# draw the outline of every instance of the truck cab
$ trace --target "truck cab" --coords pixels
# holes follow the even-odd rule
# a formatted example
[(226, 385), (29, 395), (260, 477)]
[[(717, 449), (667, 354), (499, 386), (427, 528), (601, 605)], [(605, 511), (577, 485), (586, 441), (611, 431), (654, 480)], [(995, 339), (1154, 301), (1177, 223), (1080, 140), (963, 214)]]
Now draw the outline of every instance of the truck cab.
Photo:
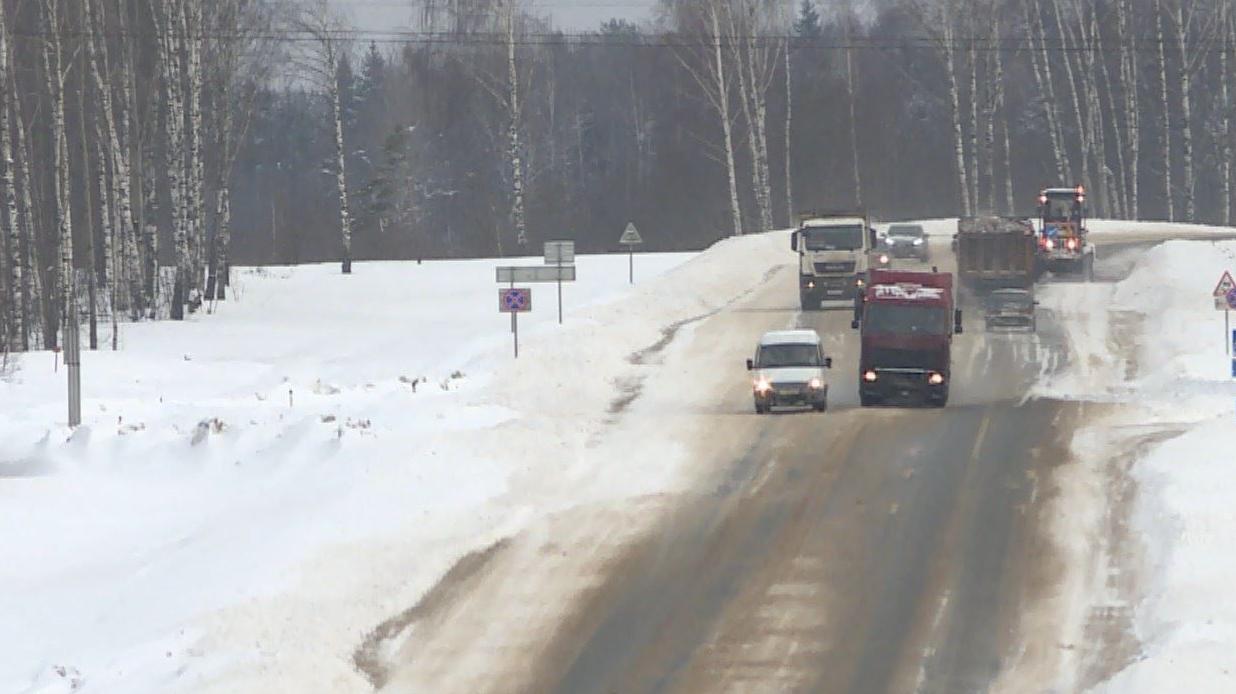
[(877, 245), (876, 233), (863, 213), (806, 213), (800, 216), (800, 227), (791, 235), (791, 248), (799, 254), (800, 295), (802, 310), (818, 310), (823, 301), (851, 301), (860, 295), (867, 281), (867, 277)]
[(767, 414), (775, 406), (792, 406), (809, 407), (821, 412), (827, 410), (828, 384), (825, 371), (832, 368), (832, 360), (824, 355), (820, 338), (814, 330), (786, 330), (765, 333), (759, 341), (754, 359), (747, 359), (747, 370), (753, 374), (753, 392), (755, 411), (759, 414)]
[(1073, 188), (1046, 188), (1041, 191), (1038, 200), (1039, 208), (1038, 252), (1044, 268), (1054, 273), (1083, 274), (1088, 280), (1093, 278), (1094, 248), (1088, 241), (1088, 230), (1086, 226), (1085, 188), (1080, 185)]
[(936, 272), (875, 270), (860, 300), (856, 301), (853, 327), (861, 330), (861, 352), (859, 370), (860, 403), (865, 407), (896, 399), (915, 399), (938, 406), (947, 404), (951, 379), (951, 346), (953, 334), (962, 332), (962, 314), (955, 308), (952, 274)]

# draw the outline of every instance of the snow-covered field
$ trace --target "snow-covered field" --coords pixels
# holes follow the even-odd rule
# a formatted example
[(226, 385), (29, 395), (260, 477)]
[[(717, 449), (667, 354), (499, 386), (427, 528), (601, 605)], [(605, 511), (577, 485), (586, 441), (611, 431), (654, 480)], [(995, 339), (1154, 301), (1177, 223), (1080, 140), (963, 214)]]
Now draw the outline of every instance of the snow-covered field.
[[(1087, 577), (1089, 600), (1103, 614), (1129, 613), (1136, 643), (1114, 676), (1096, 687), (1100, 692), (1229, 691), (1236, 689), (1236, 608), (1231, 591), (1236, 582), (1236, 500), (1231, 481), (1236, 471), (1236, 386), (1225, 349), (1224, 315), (1213, 308), (1211, 293), (1223, 270), (1236, 270), (1236, 242), (1170, 241), (1136, 257), (1128, 278), (1114, 285), (1056, 285), (1040, 293), (1044, 304), (1062, 318), (1072, 346), (1071, 367), (1039, 387), (1042, 395), (1119, 404), (1079, 436), (1075, 445), (1093, 493), (1116, 505), (1124, 501), (1100, 471), (1119, 456), (1139, 451), (1129, 470), (1136, 487), (1128, 509), (1112, 509), (1128, 538), (1117, 540), (1126, 556), (1107, 561), (1106, 571)], [(1082, 527), (1108, 522), (1094, 517), (1093, 509), (1062, 508), (1061, 536), (1082, 536)], [(1102, 548), (1075, 548), (1076, 559), (1086, 563)]]
[(188, 322), (123, 325), (121, 350), (83, 354), (84, 425), (73, 432), (65, 426), (65, 369), (47, 352), (24, 355), (0, 384), (0, 615), (0, 692), (369, 691), (351, 656), (374, 625), (413, 603), (459, 556), (517, 531), (540, 513), (590, 497), (615, 498), (667, 488), (675, 482), (672, 454), (606, 471), (579, 454), (589, 437), (613, 421), (607, 409), (634, 368), (629, 355), (659, 342), (669, 327), (721, 308), (759, 284), (771, 266), (787, 262), (785, 235), (773, 234), (723, 242), (703, 254), (638, 255), (635, 288), (627, 287), (626, 256), (580, 257), (578, 283), (565, 288), (566, 326), (558, 327), (553, 285), (535, 287), (535, 312), (520, 319), (521, 358), (512, 360), (508, 318), (498, 314), (493, 261), (359, 264), (348, 278), (331, 265), (236, 271), (234, 300)]

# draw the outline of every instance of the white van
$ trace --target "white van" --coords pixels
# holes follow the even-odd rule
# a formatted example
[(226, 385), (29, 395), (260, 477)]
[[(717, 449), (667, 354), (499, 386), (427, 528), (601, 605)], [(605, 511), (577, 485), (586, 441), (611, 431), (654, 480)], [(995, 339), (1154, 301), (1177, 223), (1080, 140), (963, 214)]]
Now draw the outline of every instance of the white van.
[(810, 407), (821, 413), (827, 409), (828, 385), (825, 374), (825, 369), (831, 369), (832, 360), (823, 354), (820, 338), (814, 330), (769, 331), (760, 339), (754, 359), (747, 359), (747, 368), (753, 375), (753, 392), (755, 409), (758, 414), (769, 413), (774, 406), (793, 406)]

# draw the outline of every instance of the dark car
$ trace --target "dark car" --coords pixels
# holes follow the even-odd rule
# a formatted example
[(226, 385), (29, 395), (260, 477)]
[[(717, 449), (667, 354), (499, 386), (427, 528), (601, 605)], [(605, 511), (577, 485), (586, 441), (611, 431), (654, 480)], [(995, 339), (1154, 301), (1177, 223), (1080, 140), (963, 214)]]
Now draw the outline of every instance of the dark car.
[(1035, 331), (1037, 327), (1036, 310), (1038, 303), (1030, 291), (1022, 289), (1001, 289), (992, 292), (987, 298), (986, 307), (986, 327), (988, 331), (1003, 329)]
[(884, 244), (889, 254), (895, 258), (914, 258), (920, 261), (925, 262), (929, 260), (930, 254), (928, 239), (922, 226), (914, 224), (892, 224), (888, 229), (884, 238)]

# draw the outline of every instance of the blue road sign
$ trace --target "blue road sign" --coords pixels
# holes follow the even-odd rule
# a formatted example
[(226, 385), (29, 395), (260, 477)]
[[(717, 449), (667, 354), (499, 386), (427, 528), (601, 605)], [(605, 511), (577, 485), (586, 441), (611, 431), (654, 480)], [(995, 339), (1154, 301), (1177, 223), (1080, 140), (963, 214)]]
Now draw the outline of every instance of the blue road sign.
[(499, 290), (499, 310), (503, 313), (512, 313), (529, 312), (532, 308), (532, 297), (530, 288), (505, 288)]

